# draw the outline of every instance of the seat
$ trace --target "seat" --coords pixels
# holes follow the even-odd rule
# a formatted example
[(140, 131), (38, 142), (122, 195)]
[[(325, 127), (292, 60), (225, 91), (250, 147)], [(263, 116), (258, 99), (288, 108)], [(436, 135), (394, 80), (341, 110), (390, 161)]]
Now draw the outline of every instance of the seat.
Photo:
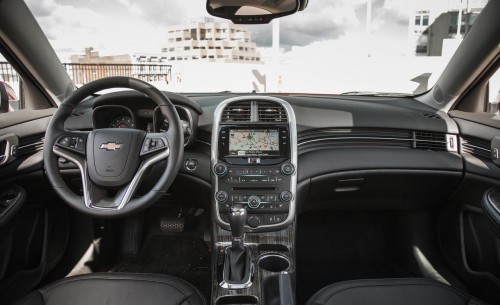
[(374, 280), (357, 280), (337, 283), (326, 287), (317, 292), (308, 302), (307, 305), (415, 305), (486, 305), (486, 304), (448, 285), (427, 279), (378, 279)]
[(149, 274), (105, 273), (90, 274), (65, 278), (33, 292), (15, 304), (18, 305), (61, 305), (65, 304), (74, 305), (135, 305), (140, 304), (157, 305), (206, 305), (205, 300), (198, 290), (188, 283), (181, 279), (165, 275)]

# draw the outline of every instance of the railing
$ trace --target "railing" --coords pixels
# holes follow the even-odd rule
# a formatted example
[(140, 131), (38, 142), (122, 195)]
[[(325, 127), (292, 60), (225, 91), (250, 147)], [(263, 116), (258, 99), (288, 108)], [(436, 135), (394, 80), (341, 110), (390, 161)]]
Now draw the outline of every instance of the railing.
[(19, 76), (12, 66), (7, 62), (0, 62), (0, 80), (11, 84), (19, 83), (20, 78), (19, 77)]
[[(168, 83), (171, 81), (171, 65), (150, 64), (85, 64), (63, 63), (63, 66), (72, 80), (75, 84), (82, 85), (101, 78), (113, 76), (124, 76), (133, 77), (148, 82), (160, 82), (162, 81)], [(8, 62), (0, 62), (0, 80), (4, 81), (11, 84), (19, 84), (20, 79), (18, 74)]]
[(163, 81), (167, 83), (171, 82), (171, 65), (145, 64), (85, 64), (63, 63), (63, 65), (73, 82), (79, 85), (87, 83), (101, 78), (115, 76), (124, 76), (133, 77), (148, 82)]

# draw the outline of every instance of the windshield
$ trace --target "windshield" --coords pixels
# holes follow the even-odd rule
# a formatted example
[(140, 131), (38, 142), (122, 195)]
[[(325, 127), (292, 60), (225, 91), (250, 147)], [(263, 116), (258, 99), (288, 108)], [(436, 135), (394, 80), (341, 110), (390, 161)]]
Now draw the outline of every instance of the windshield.
[(225, 20), (209, 16), (205, 9), (205, 0), (155, 0), (147, 1), (113, 0), (102, 1), (88, 0), (25, 0), (39, 23), (74, 83), (78, 86), (101, 77), (119, 75), (132, 76), (152, 83), (160, 89), (178, 92), (275, 92), (329, 94), (373, 94), (378, 93), (417, 94), (430, 90), (488, 0), (463, 1), (459, 0), (311, 0), (305, 10), (264, 25), (237, 25)]

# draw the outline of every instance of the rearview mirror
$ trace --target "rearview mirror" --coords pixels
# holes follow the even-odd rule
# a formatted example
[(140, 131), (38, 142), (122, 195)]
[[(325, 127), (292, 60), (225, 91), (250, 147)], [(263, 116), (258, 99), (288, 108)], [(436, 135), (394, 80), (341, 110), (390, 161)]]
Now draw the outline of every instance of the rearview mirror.
[(207, 0), (207, 10), (209, 14), (218, 17), (232, 20), (233, 23), (238, 24), (264, 24), (269, 23), (272, 19), (292, 14), (299, 10), (300, 4), (300, 0)]

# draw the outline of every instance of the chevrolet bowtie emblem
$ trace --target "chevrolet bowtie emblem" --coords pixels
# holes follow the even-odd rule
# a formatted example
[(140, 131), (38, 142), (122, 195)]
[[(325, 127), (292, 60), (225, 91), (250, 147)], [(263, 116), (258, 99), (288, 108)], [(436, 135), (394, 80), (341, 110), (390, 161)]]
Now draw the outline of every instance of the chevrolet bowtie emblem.
[(112, 142), (107, 142), (109, 143), (105, 143), (101, 144), (100, 149), (106, 149), (108, 151), (115, 151), (122, 148), (123, 144)]

